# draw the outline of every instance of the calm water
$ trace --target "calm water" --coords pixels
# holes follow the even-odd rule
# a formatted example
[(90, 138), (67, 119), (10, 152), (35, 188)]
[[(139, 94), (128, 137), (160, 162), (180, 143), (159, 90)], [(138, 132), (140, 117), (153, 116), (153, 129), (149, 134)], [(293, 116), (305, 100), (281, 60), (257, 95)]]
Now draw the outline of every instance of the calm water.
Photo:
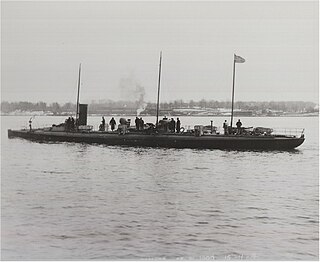
[[(1, 152), (2, 259), (8, 260), (79, 260), (138, 259), (208, 259), (227, 260), (231, 259), (262, 260), (318, 260), (319, 231), (318, 226), (319, 213), (318, 118), (240, 118), (244, 126), (291, 127), (305, 127), (306, 142), (295, 151), (254, 152), (207, 150), (137, 148), (67, 143), (46, 144), (7, 138), (7, 129), (26, 126), (29, 117), (2, 117)], [(64, 117), (35, 117), (34, 126), (63, 122)], [(183, 117), (181, 125), (210, 124), (210, 118)], [(99, 125), (100, 117), (89, 117), (89, 124)], [(213, 118), (215, 125), (221, 126), (224, 118)]]

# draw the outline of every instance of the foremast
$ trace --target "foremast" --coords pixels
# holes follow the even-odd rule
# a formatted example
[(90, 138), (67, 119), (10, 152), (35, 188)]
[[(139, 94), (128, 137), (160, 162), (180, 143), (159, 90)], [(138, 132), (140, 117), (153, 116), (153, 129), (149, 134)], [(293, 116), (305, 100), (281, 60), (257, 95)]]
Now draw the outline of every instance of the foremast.
[(77, 98), (76, 107), (76, 119), (75, 124), (76, 122), (76, 127), (78, 127), (79, 119), (79, 99), (80, 89), (81, 73), (81, 64), (80, 62), (79, 69), (78, 84)]
[(157, 101), (156, 116), (156, 127), (158, 127), (159, 109), (159, 105), (160, 89), (161, 74), (161, 70), (162, 54), (162, 50), (160, 53), (159, 71), (158, 78), (158, 86)]

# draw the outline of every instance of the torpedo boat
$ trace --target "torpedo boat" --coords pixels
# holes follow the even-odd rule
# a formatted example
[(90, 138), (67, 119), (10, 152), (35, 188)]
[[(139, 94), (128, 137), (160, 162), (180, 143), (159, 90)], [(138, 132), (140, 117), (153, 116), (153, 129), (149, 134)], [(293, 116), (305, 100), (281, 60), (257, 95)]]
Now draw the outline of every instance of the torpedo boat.
[(303, 134), (299, 137), (294, 136), (276, 135), (231, 135), (209, 134), (204, 134), (200, 132), (164, 133), (158, 132), (133, 132), (128, 131), (127, 133), (92, 131), (76, 131), (72, 132), (60, 131), (54, 131), (49, 128), (29, 130), (8, 130), (8, 138), (17, 138), (17, 137), (39, 142), (48, 141), (66, 142), (93, 143), (111, 145), (153, 147), (180, 148), (224, 149), (251, 150), (288, 150), (293, 149), (301, 145), (305, 139)]
[(176, 148), (226, 149), (245, 150), (291, 150), (301, 145), (305, 139), (303, 129), (296, 133), (291, 135), (283, 134), (276, 134), (272, 128), (256, 127), (257, 128), (232, 127), (233, 115), (235, 72), (235, 67), (236, 63), (244, 63), (245, 60), (240, 56), (234, 55), (232, 102), (231, 122), (230, 126), (226, 127), (222, 135), (212, 124), (209, 126), (195, 125), (193, 129), (172, 131), (168, 131), (168, 123), (165, 119), (159, 120), (159, 102), (162, 52), (160, 54), (157, 107), (156, 114), (156, 124), (147, 123), (140, 129), (130, 126), (130, 121), (124, 118), (120, 118), (120, 123), (118, 127), (115, 131), (106, 131), (104, 124), (99, 129), (99, 131), (94, 131), (91, 125), (87, 125), (87, 111), (88, 105), (79, 103), (81, 63), (79, 67), (79, 73), (76, 116), (75, 121), (68, 122), (43, 128), (32, 128), (32, 120), (29, 121), (29, 128), (18, 130), (8, 130), (8, 138), (21, 138), (38, 142), (63, 142), (92, 143), (116, 146), (155, 147)]

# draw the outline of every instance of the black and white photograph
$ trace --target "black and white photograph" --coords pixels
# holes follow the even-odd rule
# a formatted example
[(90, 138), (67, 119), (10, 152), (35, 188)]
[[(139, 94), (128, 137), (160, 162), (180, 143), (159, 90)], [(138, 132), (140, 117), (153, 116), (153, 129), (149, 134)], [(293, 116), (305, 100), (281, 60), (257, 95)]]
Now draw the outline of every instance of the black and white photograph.
[(147, 261), (319, 261), (319, 1), (232, 0), (190, 1), (95, 1), (83, 0), (21, 1), (1, 1), (1, 261), (115, 261), (124, 260)]

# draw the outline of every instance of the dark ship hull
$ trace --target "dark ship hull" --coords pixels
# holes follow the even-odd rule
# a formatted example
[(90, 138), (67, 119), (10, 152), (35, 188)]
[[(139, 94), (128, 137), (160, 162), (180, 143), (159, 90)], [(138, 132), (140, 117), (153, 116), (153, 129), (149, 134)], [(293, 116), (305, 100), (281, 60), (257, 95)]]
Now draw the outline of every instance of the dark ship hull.
[(169, 133), (131, 133), (121, 134), (113, 132), (58, 132), (48, 131), (41, 129), (36, 130), (8, 130), (8, 138), (22, 138), (38, 142), (47, 141), (66, 142), (89, 143), (93, 143), (109, 145), (139, 146), (146, 147), (186, 148), (219, 149), (255, 150), (288, 150), (293, 149), (301, 145), (305, 140), (303, 136), (299, 137), (283, 136), (269, 135), (271, 136), (239, 135), (208, 135), (196, 136), (193, 134), (183, 133), (179, 134)]

